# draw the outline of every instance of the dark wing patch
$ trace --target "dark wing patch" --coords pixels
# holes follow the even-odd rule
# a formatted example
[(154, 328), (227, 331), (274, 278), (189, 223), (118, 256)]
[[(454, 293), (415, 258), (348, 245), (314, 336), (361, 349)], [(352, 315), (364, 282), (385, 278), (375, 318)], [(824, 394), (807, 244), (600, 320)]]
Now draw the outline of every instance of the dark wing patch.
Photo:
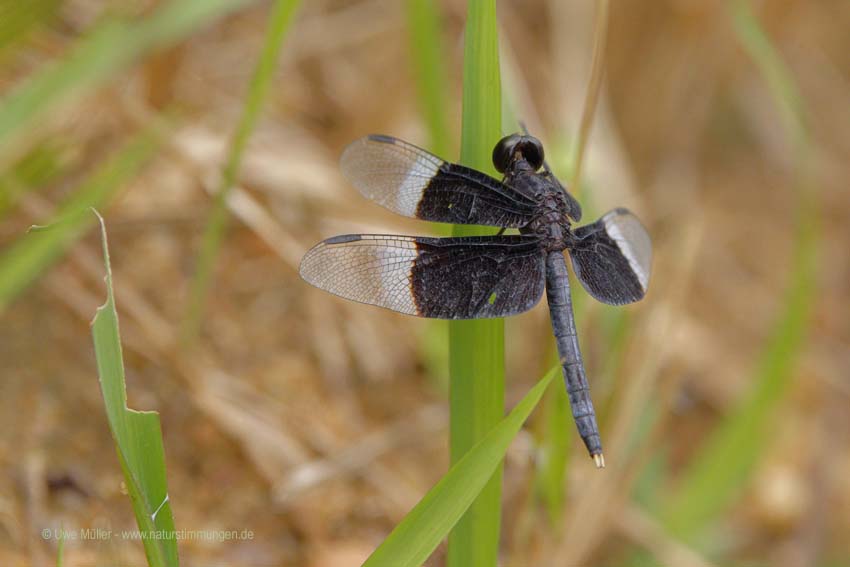
[(521, 236), (494, 236), (451, 238), (436, 238), (381, 235), (347, 235), (326, 240), (310, 250), (303, 259), (300, 268), (302, 278), (313, 285), (347, 299), (383, 307), (399, 312), (423, 317), (447, 319), (471, 319), (509, 316), (528, 310), (540, 300), (544, 287), (544, 255), (537, 238)]
[(650, 276), (652, 255), (650, 238), (640, 221), (626, 209), (619, 208), (609, 212), (594, 223), (575, 229), (574, 234), (579, 240), (570, 249), (570, 255), (576, 276), (590, 295), (602, 302), (614, 305), (620, 305), (634, 302), (643, 298), (647, 290)]
[(401, 215), (430, 221), (460, 224), (474, 224), (514, 228), (525, 226), (531, 220), (535, 206), (531, 200), (507, 185), (485, 174), (463, 166), (446, 162), (430, 153), (404, 141), (384, 135), (372, 135), (357, 140), (348, 146), (342, 154), (340, 167), (343, 173), (364, 196)]

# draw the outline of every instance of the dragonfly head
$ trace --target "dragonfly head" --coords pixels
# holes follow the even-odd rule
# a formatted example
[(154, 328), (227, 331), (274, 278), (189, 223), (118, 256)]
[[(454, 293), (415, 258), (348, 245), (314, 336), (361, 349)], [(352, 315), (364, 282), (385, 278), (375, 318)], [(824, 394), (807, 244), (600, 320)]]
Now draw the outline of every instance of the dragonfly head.
[(493, 162), (496, 169), (503, 174), (514, 167), (520, 160), (524, 160), (535, 172), (542, 167), (544, 160), (544, 151), (541, 142), (536, 138), (530, 135), (512, 134), (500, 140), (493, 150)]

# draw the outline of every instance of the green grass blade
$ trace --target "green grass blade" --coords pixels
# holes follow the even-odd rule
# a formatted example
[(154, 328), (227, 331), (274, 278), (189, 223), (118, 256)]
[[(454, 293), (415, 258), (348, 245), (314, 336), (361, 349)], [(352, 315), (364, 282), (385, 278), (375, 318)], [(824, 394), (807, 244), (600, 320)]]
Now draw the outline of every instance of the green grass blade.
[(88, 35), (79, 41), (62, 60), (47, 64), (31, 78), (0, 99), (0, 166), (7, 162), (9, 156), (20, 149), (19, 138), (26, 137), (44, 116), (72, 103), (107, 80), (114, 74), (145, 53), (172, 44), (189, 35), (202, 26), (246, 4), (248, 0), (173, 0), (141, 22), (109, 21), (99, 25)]
[[(450, 138), (448, 122), (448, 92), (445, 85), (449, 83), (445, 62), (446, 58), (441, 41), (442, 37), (438, 8), (433, 0), (407, 0), (407, 15), (410, 40), (410, 50), (419, 106), (428, 132), (429, 141), (426, 147), (433, 153), (443, 158), (448, 158), (451, 154), (452, 144)], [(449, 236), (452, 230), (452, 225), (443, 223), (435, 223), (432, 227), (438, 235)], [(431, 325), (433, 336), (448, 334), (447, 325), (443, 322), (436, 322)], [(444, 339), (442, 354), (437, 350), (430, 354), (444, 357), (443, 363), (448, 360), (448, 350)]]
[(91, 225), (94, 220), (87, 210), (92, 207), (103, 207), (138, 171), (154, 153), (161, 142), (150, 130), (130, 141), (98, 167), (60, 208), (48, 230), (43, 230), (22, 236), (0, 256), (0, 312), (45, 269), (62, 255)]
[[(91, 325), (99, 378), (108, 420), (138, 526), (142, 533), (142, 539), (149, 566), (178, 566), (176, 540), (167, 534), (174, 534), (175, 528), (168, 496), (164, 451), (158, 413), (131, 410), (127, 407), (124, 369), (105, 225), (98, 214), (100, 222), (106, 275), (107, 301), (98, 310)], [(162, 533), (167, 537), (155, 537)]]
[(767, 82), (783, 121), (786, 132), (793, 142), (797, 158), (797, 216), (795, 230), (795, 247), (790, 275), (790, 284), (771, 336), (766, 343), (757, 365), (751, 393), (713, 432), (684, 474), (678, 490), (665, 508), (664, 518), (670, 532), (685, 539), (692, 540), (704, 525), (733, 500), (748, 478), (768, 438), (770, 422), (775, 418), (777, 407), (787, 394), (797, 359), (803, 347), (816, 293), (817, 213), (808, 176), (808, 155), (811, 149), (803, 119), (802, 102), (789, 72), (755, 16), (748, 2), (735, 0), (731, 5), (734, 24), (737, 36)]
[(249, 137), (253, 131), (273, 79), (279, 53), (300, 0), (278, 0), (275, 4), (269, 23), (263, 48), (252, 77), (242, 114), (232, 139), (210, 214), (206, 223), (194, 277), (191, 286), (188, 308), (183, 331), (184, 338), (191, 339), (197, 334), (213, 268), (225, 231), (228, 214), (226, 200), (235, 181)]
[[(504, 410), (504, 319), (483, 320), (451, 321), (449, 326), (450, 396), (450, 446), (452, 463), (457, 463), (502, 417)], [(501, 91), (495, 0), (470, 0), (465, 35), (461, 161), (464, 165), (495, 174), (491, 161), (491, 152), (501, 135)], [(498, 555), (502, 469), (500, 465), (484, 489), (449, 536), (448, 567), (495, 566)], [(454, 236), (465, 236), (492, 233), (490, 229), (468, 226), (454, 226)]]
[[(64, 563), (64, 543), (65, 539), (63, 534), (58, 540), (57, 544), (57, 548), (56, 567), (63, 567)], [(60, 531), (64, 532), (64, 528), (63, 530), (60, 525)]]
[(556, 528), (561, 524), (566, 493), (566, 474), (570, 453), (570, 449), (575, 427), (572, 423), (572, 416), (566, 391), (561, 381), (555, 381), (551, 385), (544, 401), (544, 425), (540, 442), (540, 457), (537, 461), (535, 473), (536, 490), (543, 502), (551, 525)]
[[(447, 159), (451, 154), (451, 144), (448, 121), (448, 92), (445, 86), (450, 83), (445, 63), (446, 58), (442, 43), (443, 37), (438, 9), (434, 0), (407, 0), (407, 9), (411, 62), (416, 83), (418, 103), (428, 132), (429, 140), (425, 147), (437, 155)], [(428, 376), (441, 392), (448, 392), (448, 322), (435, 320), (427, 323), (421, 346), (422, 354)], [(432, 227), (437, 234), (444, 236), (451, 235), (451, 224), (433, 223)]]
[(447, 116), (448, 100), (446, 85), (448, 84), (444, 50), (441, 44), (442, 35), (437, 8), (433, 0), (407, 0), (407, 11), (411, 53), (419, 103), (429, 132), (429, 150), (442, 157), (447, 157), (451, 146)]
[[(461, 161), (467, 165), (497, 175), (491, 160), (493, 148), (502, 135), (501, 126), (501, 90), (496, 12), (493, 0), (473, 0), (469, 3), (464, 56), (463, 99)], [(475, 232), (479, 234), (481, 230), (458, 224), (455, 228), (455, 233)]]
[[(450, 468), (447, 474), (436, 484), (396, 527), (365, 563), (363, 567), (411, 567), (421, 565), (433, 551), (488, 482), (495, 470), (499, 467), (511, 442), (542, 396), (547, 387), (559, 373), (559, 367), (553, 367), (524, 397), (507, 416), (502, 419)], [(484, 565), (481, 563), (467, 563), (471, 566)]]

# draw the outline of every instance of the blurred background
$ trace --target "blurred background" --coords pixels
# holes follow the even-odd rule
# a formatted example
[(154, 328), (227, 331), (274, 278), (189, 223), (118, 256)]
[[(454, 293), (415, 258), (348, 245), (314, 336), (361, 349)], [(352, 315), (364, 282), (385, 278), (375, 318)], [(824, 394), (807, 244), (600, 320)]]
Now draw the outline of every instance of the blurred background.
[[(456, 160), (459, 143), (465, 1), (316, 0), (299, 5), (275, 67), (272, 85), (244, 153), (228, 204), (230, 220), (214, 267), (197, 340), (187, 348), (180, 341), (202, 237), (266, 33), (270, 2), (35, 0), (0, 4), (0, 564), (53, 565), (58, 549), (39, 535), (44, 527), (130, 529), (135, 526), (99, 391), (89, 323), (105, 296), (100, 244), (93, 217), (71, 213), (95, 204), (107, 220), (131, 408), (157, 410), (162, 421), (171, 505), (178, 529), (252, 531), (253, 540), (180, 542), (183, 564), (295, 565), (313, 567), (358, 565), (448, 468), (445, 325), (340, 300), (307, 286), (296, 274), (301, 255), (319, 239), (347, 232), (429, 234), (435, 226), (402, 219), (363, 199), (340, 175), (336, 161), (345, 144), (370, 132), (393, 134)], [(638, 213), (655, 241), (650, 292), (644, 301), (619, 310), (596, 304), (574, 285), (583, 350), (605, 442), (608, 468), (598, 472), (586, 456), (567, 411), (561, 383), (554, 384), (508, 452), (503, 480), (502, 565), (840, 566), (850, 564), (850, 175), (850, 3), (822, 1), (704, 2), (623, 0), (611, 5), (604, 81), (578, 193), (588, 221), (618, 205)], [(507, 133), (519, 116), (544, 143), (555, 171), (567, 181), (591, 66), (595, 3), (587, 1), (502, 0), (498, 3)], [(547, 311), (544, 304), (506, 323), (507, 404), (514, 404), (555, 361)], [(65, 544), (65, 565), (144, 564), (142, 545), (115, 539)], [(444, 545), (428, 562), (442, 565)], [(33, 223), (54, 228), (27, 234)]]

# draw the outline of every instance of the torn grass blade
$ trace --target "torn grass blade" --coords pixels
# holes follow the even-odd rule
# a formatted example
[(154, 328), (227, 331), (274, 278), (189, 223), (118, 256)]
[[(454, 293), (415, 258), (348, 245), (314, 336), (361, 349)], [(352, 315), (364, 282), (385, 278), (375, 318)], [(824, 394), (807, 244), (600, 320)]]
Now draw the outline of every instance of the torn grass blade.
[(178, 565), (174, 523), (169, 502), (166, 480), (164, 451), (158, 413), (149, 411), (137, 411), (127, 408), (124, 370), (105, 225), (101, 216), (97, 215), (100, 222), (106, 275), (107, 301), (98, 309), (92, 324), (92, 331), (99, 378), (108, 420), (149, 565), (156, 567), (170, 567)]

